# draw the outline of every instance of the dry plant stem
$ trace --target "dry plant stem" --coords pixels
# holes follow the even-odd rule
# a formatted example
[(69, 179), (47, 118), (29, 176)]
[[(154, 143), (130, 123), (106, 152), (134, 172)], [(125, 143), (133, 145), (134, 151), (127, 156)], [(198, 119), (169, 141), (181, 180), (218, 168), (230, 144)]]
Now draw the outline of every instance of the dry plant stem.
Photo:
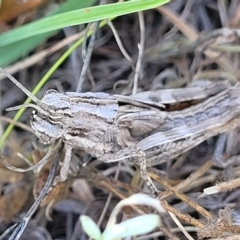
[[(107, 189), (113, 194), (118, 197), (122, 200), (127, 198), (126, 196), (119, 192), (116, 188), (116, 186), (123, 187), (125, 186), (126, 189), (129, 189), (129, 185), (127, 184), (121, 183), (118, 181), (113, 180), (105, 179), (98, 177), (95, 176), (94, 179), (92, 178), (87, 181), (93, 182), (96, 185), (105, 187)], [(130, 206), (139, 214), (146, 214), (146, 212), (133, 205), (134, 206)]]
[(0, 116), (0, 121), (3, 121), (13, 124), (18, 127), (22, 128), (22, 129), (27, 131), (33, 133), (33, 132), (32, 128), (31, 128), (25, 124), (18, 122), (10, 118), (2, 116)]
[(105, 217), (109, 206), (112, 199), (113, 194), (110, 192), (108, 195), (108, 196), (103, 209), (100, 217), (97, 223), (97, 226), (101, 227), (99, 226), (101, 225), (103, 220), (104, 220), (104, 216)]
[(111, 21), (107, 19), (106, 21), (108, 25), (111, 29), (115, 38), (116, 41), (120, 50), (123, 55), (129, 62), (132, 68), (135, 69), (135, 67), (132, 59), (129, 55), (124, 47), (120, 38), (117, 31), (112, 22), (113, 21)]
[[(163, 235), (167, 236), (169, 240), (170, 239), (175, 240), (181, 240), (172, 232), (172, 228), (171, 231), (166, 225), (164, 221), (164, 216), (159, 216), (161, 219), (159, 229), (162, 231)], [(149, 235), (147, 238), (147, 235), (145, 239), (151, 239), (151, 238)]]
[(139, 51), (138, 58), (137, 62), (136, 67), (133, 84), (133, 87), (132, 94), (136, 94), (137, 93), (138, 85), (138, 81), (140, 76), (142, 61), (143, 56), (144, 52), (145, 38), (145, 29), (144, 16), (143, 12), (138, 12), (139, 21), (140, 27), (140, 44), (138, 44)]
[(53, 152), (58, 148), (61, 143), (61, 141), (58, 141), (53, 147), (49, 149), (45, 156), (36, 164), (25, 169), (21, 168), (19, 168), (15, 167), (10, 164), (5, 160), (2, 161), (2, 162), (7, 169), (18, 172), (26, 172), (34, 170), (37, 172), (39, 172), (44, 165), (49, 161), (50, 161), (50, 157)]
[(230, 180), (229, 182), (225, 182), (219, 183), (212, 187), (206, 188), (203, 190), (204, 192), (203, 196), (204, 195), (208, 195), (224, 192), (230, 191), (238, 187), (240, 187), (240, 178), (238, 178), (236, 179)]
[(220, 235), (224, 232), (239, 234), (240, 232), (240, 227), (238, 226), (230, 226), (224, 223), (220, 222), (221, 223), (217, 224), (217, 228), (216, 231), (219, 231), (220, 234), (218, 235)]
[[(141, 237), (137, 237), (136, 239), (139, 240), (154, 239), (152, 238), (160, 237), (165, 235), (169, 237), (169, 239), (174, 239), (174, 238), (162, 231), (158, 231), (156, 232), (155, 232), (151, 234), (146, 235)], [(197, 227), (189, 226), (184, 226), (185, 230), (189, 232), (197, 232), (198, 230), (198, 228)], [(171, 228), (171, 232), (173, 233), (177, 233), (181, 231), (179, 228)], [(162, 230), (162, 227), (161, 228)]]
[(130, 188), (129, 184), (128, 184), (111, 179), (112, 180), (110, 180), (106, 178), (101, 177), (94, 175), (90, 177), (92, 178), (88, 178), (88, 181), (94, 183), (95, 186), (103, 186), (109, 190), (107, 191), (109, 191), (120, 198), (120, 199), (124, 199), (128, 196), (123, 195), (121, 192), (120, 193), (116, 187), (122, 188), (128, 190)]
[[(208, 161), (202, 166), (194, 172), (190, 174), (187, 178), (177, 185), (173, 187), (175, 188), (175, 189), (179, 191), (180, 190), (187, 186), (195, 180), (200, 177), (210, 169), (212, 165), (212, 161)], [(167, 191), (161, 195), (161, 198), (162, 200), (166, 198), (167, 197), (171, 196), (172, 194), (171, 192)]]
[(168, 7), (165, 7), (162, 6), (157, 8), (157, 10), (162, 14), (176, 27), (186, 36), (191, 40), (193, 41), (197, 39), (198, 38), (198, 34), (196, 30), (191, 26), (176, 13), (171, 11)]
[(228, 18), (227, 14), (228, 15), (226, 8), (226, 2), (223, 0), (219, 0), (217, 1), (219, 12), (221, 23), (222, 26), (225, 27), (229, 26)]
[[(184, 8), (180, 17), (183, 21), (185, 21), (190, 12), (192, 7), (194, 3), (194, 1), (188, 0), (187, 1), (184, 7)], [(169, 38), (169, 35), (172, 36), (176, 34), (178, 30), (178, 28), (174, 25), (172, 29), (167, 33), (167, 38)]]
[(30, 159), (28, 159), (22, 154), (18, 152), (17, 155), (19, 157), (27, 164), (30, 166), (33, 166), (33, 163), (28, 160)]
[[(35, 64), (59, 50), (66, 46), (82, 37), (84, 35), (84, 31), (81, 32), (66, 38), (50, 47), (27, 58), (12, 65), (6, 68), (6, 71), (10, 73), (10, 74), (14, 74), (15, 73), (22, 70), (34, 65)], [(0, 76), (0, 80), (4, 79), (5, 77), (5, 75), (1, 74)]]
[(179, 230), (180, 228), (182, 232), (186, 237), (186, 238), (190, 240), (194, 240), (190, 235), (184, 228), (183, 226), (174, 214), (169, 211), (169, 213), (172, 219), (176, 224), (179, 228)]
[(180, 47), (182, 48), (173, 48), (165, 50), (162, 47), (162, 50), (152, 49), (150, 48), (146, 53), (148, 56), (151, 52), (151, 56), (152, 54), (156, 57), (153, 58), (156, 59), (158, 61), (165, 60), (163, 59), (170, 58), (179, 57), (179, 56), (187, 54), (193, 51), (198, 47), (202, 46), (205, 43), (212, 39), (214, 39), (218, 37), (223, 35), (224, 29), (219, 29), (211, 31), (211, 32), (200, 35), (196, 40), (192, 41), (191, 40), (184, 45), (184, 44)]
[[(87, 34), (89, 30), (90, 26), (90, 24), (86, 24), (88, 25), (86, 26), (84, 32), (83, 41), (81, 45), (81, 47), (83, 62), (84, 62), (86, 54), (87, 54), (87, 41), (88, 37)], [(96, 23), (93, 23), (93, 33), (95, 28), (96, 30)]]
[(162, 201), (162, 205), (167, 211), (171, 212), (175, 215), (180, 219), (184, 221), (189, 224), (193, 225), (201, 229), (204, 228), (204, 224), (202, 222), (191, 217), (190, 215), (182, 213), (177, 210), (171, 206), (165, 201)]
[[(180, 17), (177, 14), (172, 12), (169, 8), (165, 7), (158, 7), (157, 10), (162, 13), (165, 17), (169, 19), (169, 21), (173, 23), (174, 25), (178, 27), (178, 29), (192, 41), (194, 41), (199, 37), (199, 33), (192, 27), (184, 21), (178, 18)], [(234, 69), (231, 62), (226, 58), (222, 56), (218, 53), (209, 49), (208, 49), (203, 53), (210, 58), (214, 58), (216, 63), (217, 63), (224, 69), (232, 73), (236, 76), (239, 76), (238, 71)], [(238, 31), (236, 29), (232, 31)]]
[[(113, 195), (112, 195), (111, 191), (109, 194), (103, 210), (99, 219), (97, 225), (100, 226), (107, 212), (107, 208), (108, 208)], [(121, 163), (119, 161), (118, 166), (118, 167), (114, 177), (114, 180), (117, 180), (119, 176), (120, 171), (120, 167)]]
[(13, 232), (9, 238), (7, 239), (12, 240), (19, 240), (24, 231), (28, 223), (40, 204), (43, 199), (49, 191), (52, 185), (55, 175), (55, 173), (59, 163), (61, 154), (62, 154), (62, 149), (64, 148), (60, 148), (55, 159), (54, 158), (53, 164), (50, 171), (46, 182), (44, 186), (36, 200), (20, 223), (16, 224), (15, 225), (11, 227), (10, 232), (8, 229), (0, 236), (0, 240), (4, 240), (10, 233), (13, 229)]
[[(125, 199), (127, 197), (121, 193), (116, 189), (116, 185), (114, 183), (113, 185), (113, 181), (109, 181), (108, 179), (98, 178), (94, 178), (96, 179), (89, 179), (88, 181), (92, 182), (98, 186), (102, 186), (106, 188), (112, 193), (117, 196), (121, 199)], [(127, 188), (127, 183), (126, 186)], [(115, 183), (115, 180), (114, 182)]]
[(103, 176), (107, 177), (112, 174), (113, 174), (119, 169), (121, 171), (128, 173), (133, 176), (135, 172), (129, 165), (123, 164), (125, 165), (121, 165), (119, 168), (117, 164), (117, 166), (113, 166), (106, 169), (102, 171), (101, 172)]
[(240, 239), (240, 235), (233, 235), (235, 236), (231, 236), (220, 238), (222, 237), (214, 238), (208, 239), (211, 240), (239, 240)]
[(158, 182), (163, 185), (166, 189), (174, 194), (180, 199), (186, 203), (197, 211), (201, 214), (208, 219), (214, 219), (212, 215), (206, 210), (196, 203), (194, 202), (189, 198), (181, 193), (169, 184), (163, 179), (157, 176), (151, 176)]
[(89, 66), (92, 53), (96, 37), (96, 34), (98, 30), (99, 22), (100, 21), (98, 21), (94, 23), (94, 27), (92, 35), (91, 35), (87, 51), (85, 55), (85, 56), (82, 57), (84, 58), (83, 61), (84, 63), (82, 69), (80, 77), (77, 88), (76, 92), (80, 92), (82, 91), (82, 87), (85, 80), (85, 75), (86, 77), (87, 70)]
[[(90, 38), (89, 45), (88, 43), (88, 48), (86, 54), (83, 54), (83, 62), (84, 62), (81, 73), (77, 88), (76, 92), (81, 92), (82, 90), (82, 86), (85, 80), (85, 77), (90, 64), (90, 61), (93, 50), (96, 38), (96, 35), (99, 28), (99, 25), (100, 21), (98, 21), (94, 23), (92, 34)], [(102, 5), (106, 3), (106, 0), (101, 0), (100, 3), (100, 5)]]

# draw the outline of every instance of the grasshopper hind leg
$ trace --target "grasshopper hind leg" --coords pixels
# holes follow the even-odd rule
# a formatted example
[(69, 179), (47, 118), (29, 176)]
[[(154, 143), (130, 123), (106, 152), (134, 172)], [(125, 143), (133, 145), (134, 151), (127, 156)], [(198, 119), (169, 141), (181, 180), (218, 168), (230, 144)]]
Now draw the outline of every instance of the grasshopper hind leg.
[(57, 184), (61, 182), (62, 182), (66, 181), (68, 176), (70, 165), (72, 154), (72, 146), (68, 144), (65, 143), (65, 155), (60, 171), (60, 175), (55, 177), (53, 185), (55, 186)]
[(143, 150), (139, 150), (138, 164), (139, 164), (140, 169), (140, 173), (142, 178), (148, 187), (151, 191), (152, 195), (157, 196), (158, 196), (159, 192), (159, 191), (155, 186), (150, 177), (148, 176), (147, 171), (146, 156), (144, 151)]
[(108, 163), (116, 162), (121, 161), (125, 161), (126, 163), (139, 165), (140, 169), (141, 178), (142, 178), (148, 187), (151, 191), (151, 193), (155, 196), (157, 196), (159, 192), (148, 175), (147, 172), (147, 166), (146, 162), (147, 160), (146, 156), (145, 151), (138, 148), (135, 146), (131, 146), (133, 147), (127, 147), (114, 154), (112, 153), (108, 153), (103, 155), (99, 160)]

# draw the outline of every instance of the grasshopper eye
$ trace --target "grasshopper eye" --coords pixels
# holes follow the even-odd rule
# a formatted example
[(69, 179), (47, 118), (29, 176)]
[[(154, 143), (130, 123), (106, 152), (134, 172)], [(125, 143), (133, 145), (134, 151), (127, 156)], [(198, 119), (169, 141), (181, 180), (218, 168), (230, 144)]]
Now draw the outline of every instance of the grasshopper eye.
[(30, 114), (30, 119), (32, 122), (35, 118), (36, 120), (37, 111), (35, 110), (33, 110), (31, 116)]
[(30, 120), (33, 121), (38, 117), (39, 117), (44, 120), (46, 119), (46, 116), (39, 112), (35, 110), (33, 110), (32, 113), (31, 117), (30, 115)]

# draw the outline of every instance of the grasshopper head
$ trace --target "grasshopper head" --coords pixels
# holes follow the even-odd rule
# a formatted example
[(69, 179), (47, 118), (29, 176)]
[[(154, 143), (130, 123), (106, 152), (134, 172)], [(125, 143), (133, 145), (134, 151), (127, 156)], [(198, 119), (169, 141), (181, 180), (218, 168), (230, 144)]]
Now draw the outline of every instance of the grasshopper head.
[(57, 139), (62, 137), (66, 128), (67, 128), (67, 124), (69, 117), (69, 115), (67, 119), (65, 116), (67, 112), (68, 106), (68, 102), (64, 98), (64, 94), (57, 93), (56, 91), (48, 91), (41, 101), (38, 99), (12, 76), (4, 70), (0, 68), (0, 72), (1, 72), (28, 96), (35, 104), (30, 103), (6, 109), (9, 111), (15, 110), (26, 107), (30, 107), (34, 108), (31, 118), (30, 122), (33, 130), (36, 135), (42, 143), (46, 144), (53, 143)]
[(70, 105), (69, 101), (67, 97), (64, 93), (59, 93), (54, 90), (50, 90), (46, 92), (46, 93), (38, 107), (33, 110), (31, 120), (30, 122), (33, 130), (42, 143), (48, 144), (62, 137), (64, 133), (68, 126), (71, 119)]
[(34, 109), (32, 113), (32, 115), (30, 121), (31, 126), (35, 134), (43, 144), (50, 144), (54, 142), (56, 140), (62, 137), (64, 130), (63, 126), (57, 123), (52, 123), (47, 116), (49, 115), (42, 113), (42, 111), (38, 111)]

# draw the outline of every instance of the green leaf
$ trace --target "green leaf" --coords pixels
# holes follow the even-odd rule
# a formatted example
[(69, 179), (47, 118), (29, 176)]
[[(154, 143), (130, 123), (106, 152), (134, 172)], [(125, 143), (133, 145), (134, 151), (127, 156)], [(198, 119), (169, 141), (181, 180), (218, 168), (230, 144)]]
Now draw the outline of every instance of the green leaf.
[(145, 215), (136, 217), (125, 221), (119, 224), (113, 225), (106, 228), (102, 235), (102, 240), (108, 240), (118, 238), (122, 238), (130, 236), (134, 236), (146, 234), (152, 231), (158, 226), (159, 226), (160, 220), (159, 216), (155, 214), (147, 214)]
[(83, 214), (80, 218), (81, 223), (84, 231), (90, 238), (98, 240), (101, 240), (101, 232), (99, 228), (96, 224), (90, 217), (84, 215)]

